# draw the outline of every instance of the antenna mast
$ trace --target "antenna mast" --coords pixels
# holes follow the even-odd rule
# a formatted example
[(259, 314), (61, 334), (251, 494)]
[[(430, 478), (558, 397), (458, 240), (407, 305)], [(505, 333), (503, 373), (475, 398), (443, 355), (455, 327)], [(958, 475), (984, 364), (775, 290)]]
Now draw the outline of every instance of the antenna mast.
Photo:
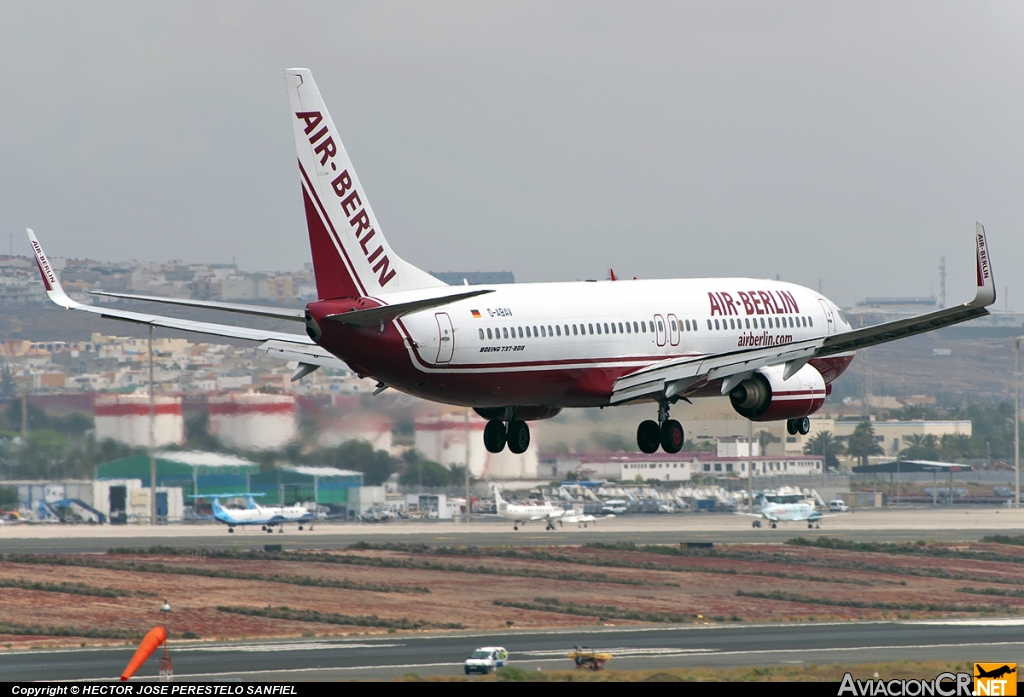
[(941, 255), (939, 269), (940, 279), (940, 301), (939, 308), (943, 310), (946, 306), (946, 268), (945, 257)]

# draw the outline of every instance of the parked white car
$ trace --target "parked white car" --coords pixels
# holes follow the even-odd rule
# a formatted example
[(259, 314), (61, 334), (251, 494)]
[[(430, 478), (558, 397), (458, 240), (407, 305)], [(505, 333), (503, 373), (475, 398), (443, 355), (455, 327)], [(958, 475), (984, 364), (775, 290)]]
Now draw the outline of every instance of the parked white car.
[(474, 672), (478, 672), (485, 675), (498, 668), (506, 665), (508, 658), (508, 654), (505, 648), (501, 647), (478, 647), (465, 662), (465, 674), (470, 674)]
[(850, 509), (844, 501), (840, 499), (836, 499), (829, 502), (829, 511), (834, 513), (837, 512), (849, 512)]

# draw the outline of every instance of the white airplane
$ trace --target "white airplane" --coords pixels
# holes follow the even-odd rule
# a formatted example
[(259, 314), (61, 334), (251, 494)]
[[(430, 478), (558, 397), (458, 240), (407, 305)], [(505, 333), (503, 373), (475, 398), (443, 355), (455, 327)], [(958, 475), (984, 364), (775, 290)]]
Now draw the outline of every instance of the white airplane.
[(555, 530), (554, 522), (566, 516), (566, 512), (563, 508), (549, 504), (531, 504), (523, 505), (509, 503), (502, 498), (499, 490), (495, 487), (496, 509), (499, 515), (514, 522), (514, 530), (518, 530), (518, 526), (529, 521), (546, 521), (546, 530)]
[[(278, 532), (283, 533), (285, 523), (297, 523), (300, 531), (304, 530), (304, 525), (308, 523), (313, 531), (313, 523), (319, 518), (305, 507), (296, 506), (264, 507), (255, 502), (254, 495), (227, 494), (222, 496), (216, 495), (205, 495), (200, 498), (212, 499), (214, 519), (227, 525), (229, 533), (233, 533), (235, 527), (251, 525), (261, 525), (261, 529), (272, 533), (274, 526), (278, 527)], [(237, 497), (243, 495), (247, 502), (247, 509), (229, 509), (222, 506), (219, 498)]]
[[(835, 517), (835, 515), (826, 515), (819, 512), (815, 506), (805, 501), (789, 503), (768, 502), (763, 495), (760, 499), (761, 513), (753, 513), (739, 512), (739, 514), (769, 521), (770, 527), (777, 528), (778, 522), (807, 522), (809, 529), (820, 526), (821, 519), (825, 517)], [(760, 527), (760, 522), (757, 520), (753, 522), (753, 527)]]
[(975, 233), (977, 290), (973, 301), (918, 316), (853, 330), (834, 303), (812, 289), (773, 280), (726, 278), (540, 283), (451, 287), (399, 257), (390, 247), (309, 70), (288, 69), (286, 75), (318, 299), (301, 310), (96, 291), (100, 295), (283, 319), (304, 325), (304, 334), (187, 320), (76, 302), (65, 293), (33, 232), (28, 233), (49, 298), (62, 307), (149, 325), (256, 341), (261, 353), (297, 363), (293, 381), (323, 366), (346, 368), (377, 381), (377, 393), (390, 387), (430, 400), (471, 407), (487, 421), (483, 442), (489, 452), (524, 452), (530, 444), (529, 421), (552, 417), (567, 407), (600, 407), (639, 402), (655, 404), (657, 417), (639, 423), (636, 443), (642, 452), (679, 452), (685, 440), (683, 425), (670, 417), (670, 408), (680, 400), (727, 395), (737, 413), (753, 421), (786, 421), (790, 434), (809, 432), (809, 417), (823, 405), (832, 383), (851, 364), (855, 350), (986, 316), (997, 295), (984, 230), (979, 222)]

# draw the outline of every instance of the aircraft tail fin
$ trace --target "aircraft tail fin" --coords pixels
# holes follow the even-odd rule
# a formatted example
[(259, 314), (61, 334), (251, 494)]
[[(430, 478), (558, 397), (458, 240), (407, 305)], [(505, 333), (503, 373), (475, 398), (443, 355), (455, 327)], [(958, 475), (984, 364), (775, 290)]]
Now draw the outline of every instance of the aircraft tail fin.
[(286, 69), (286, 76), (316, 283), (319, 298), (374, 296), (392, 292), (447, 286), (443, 282), (400, 258), (391, 248), (384, 236), (331, 117), (309, 69)]

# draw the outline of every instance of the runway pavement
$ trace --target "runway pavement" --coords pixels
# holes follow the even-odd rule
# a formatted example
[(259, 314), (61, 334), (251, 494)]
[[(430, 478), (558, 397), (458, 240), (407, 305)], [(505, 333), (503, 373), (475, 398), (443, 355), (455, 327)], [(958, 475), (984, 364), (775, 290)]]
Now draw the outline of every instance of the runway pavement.
[[(717, 625), (574, 629), (567, 630), (429, 635), (391, 635), (383, 637), (209, 644), (171, 643), (175, 680), (313, 680), (388, 679), (406, 674), (462, 676), (462, 662), (476, 646), (503, 646), (509, 649), (511, 664), (526, 669), (571, 669), (572, 664), (565, 654), (576, 644), (611, 651), (615, 656), (609, 667), (630, 670), (698, 666), (717, 667), (817, 663), (843, 663), (912, 660), (1017, 662), (1024, 657), (1024, 619), (916, 622), (856, 622), (782, 625)], [(100, 679), (116, 679), (132, 655), (133, 647), (87, 650), (0, 652), (0, 673), (6, 681)], [(156, 661), (151, 659), (139, 672), (140, 679), (156, 678)]]
[(379, 542), (390, 541), (435, 545), (526, 546), (550, 544), (571, 545), (594, 541), (631, 541), (643, 544), (675, 544), (686, 541), (724, 543), (781, 542), (796, 536), (828, 536), (859, 541), (973, 541), (990, 534), (1024, 534), (1024, 511), (1001, 508), (969, 509), (918, 509), (865, 511), (824, 519), (821, 528), (810, 530), (802, 523), (780, 524), (779, 529), (753, 529), (749, 517), (722, 513), (700, 514), (632, 515), (605, 520), (584, 529), (572, 526), (546, 532), (542, 523), (529, 524), (514, 532), (510, 521), (463, 522), (395, 522), (375, 524), (336, 523), (316, 525), (315, 530), (299, 532), (295, 526), (288, 526), (284, 534), (239, 528), (231, 535), (223, 525), (209, 524), (154, 526), (24, 525), (0, 527), (0, 552), (47, 553), (99, 553), (114, 547), (148, 547), (154, 545), (219, 549), (261, 549), (266, 544), (282, 544), (285, 549), (339, 549), (360, 540)]

